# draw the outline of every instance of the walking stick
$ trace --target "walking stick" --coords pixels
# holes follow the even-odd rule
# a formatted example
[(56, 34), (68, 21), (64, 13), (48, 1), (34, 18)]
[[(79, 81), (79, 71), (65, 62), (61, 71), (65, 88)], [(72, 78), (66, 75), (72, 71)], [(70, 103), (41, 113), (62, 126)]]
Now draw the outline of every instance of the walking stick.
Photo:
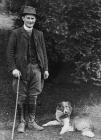
[(17, 109), (18, 101), (19, 89), (20, 75), (18, 78), (17, 86), (17, 90), (16, 101), (15, 112), (13, 125), (12, 131), (11, 140), (13, 140), (14, 136), (15, 125), (16, 121)]

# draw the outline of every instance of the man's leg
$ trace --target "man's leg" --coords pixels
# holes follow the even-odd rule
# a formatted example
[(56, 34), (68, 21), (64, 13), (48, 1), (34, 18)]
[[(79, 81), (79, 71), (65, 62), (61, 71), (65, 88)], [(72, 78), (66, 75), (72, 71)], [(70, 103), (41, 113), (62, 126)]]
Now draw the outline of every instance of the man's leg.
[(36, 109), (37, 103), (36, 105), (37, 100), (37, 96), (34, 96), (33, 99), (33, 103), (29, 103), (29, 121), (28, 126), (29, 128), (33, 128), (37, 130), (41, 130), (40, 131), (44, 129), (44, 128), (38, 125), (35, 120), (36, 116)]
[(36, 112), (37, 102), (37, 97), (41, 92), (42, 91), (41, 84), (41, 73), (39, 68), (34, 68), (32, 69), (31, 78), (29, 92), (29, 121), (28, 126), (31, 128), (35, 128), (37, 130), (43, 130), (44, 128), (38, 125), (35, 121)]
[[(20, 124), (18, 126), (18, 130), (17, 128), (18, 132), (23, 133), (25, 130), (25, 124), (26, 126), (25, 117), (25, 113), (24, 106), (26, 98), (26, 93), (25, 95), (26, 90), (24, 89), (26, 89), (24, 84), (22, 80), (20, 80), (19, 86), (19, 90), (18, 103), (18, 109), (20, 120)], [(16, 93), (17, 82), (17, 79), (14, 79), (13, 82), (13, 88)]]
[(20, 123), (19, 123), (17, 131), (20, 133), (24, 133), (25, 131), (25, 125), (26, 125), (24, 113), (24, 104), (20, 104), (18, 105), (19, 109), (20, 119)]

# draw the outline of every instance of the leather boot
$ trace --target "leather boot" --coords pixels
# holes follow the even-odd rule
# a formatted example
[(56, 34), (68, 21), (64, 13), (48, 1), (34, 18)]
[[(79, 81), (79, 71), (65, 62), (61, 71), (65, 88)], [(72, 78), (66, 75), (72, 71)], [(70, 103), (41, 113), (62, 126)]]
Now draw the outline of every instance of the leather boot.
[(34, 128), (35, 129), (40, 131), (44, 129), (43, 127), (38, 125), (35, 120), (36, 108), (36, 104), (37, 96), (35, 96), (34, 99), (33, 104), (29, 104), (29, 118), (28, 127), (32, 129)]
[(43, 130), (44, 129), (41, 125), (40, 127), (35, 120), (35, 117), (33, 115), (32, 118), (31, 117), (28, 123), (28, 127), (31, 129), (33, 129), (33, 128), (39, 131)]
[(19, 114), (20, 112), (20, 125), (19, 123), (17, 131), (20, 133), (24, 133), (25, 131), (25, 125), (24, 112), (24, 106), (22, 105), (19, 106), (19, 112), (20, 110)]

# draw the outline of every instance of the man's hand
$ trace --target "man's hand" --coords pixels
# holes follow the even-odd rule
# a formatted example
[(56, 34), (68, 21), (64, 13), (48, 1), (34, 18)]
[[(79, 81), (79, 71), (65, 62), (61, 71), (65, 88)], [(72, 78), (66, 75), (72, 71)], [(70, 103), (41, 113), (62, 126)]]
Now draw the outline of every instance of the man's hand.
[(49, 73), (50, 72), (46, 71), (44, 73), (44, 79), (47, 79), (49, 77)]
[(21, 76), (21, 72), (17, 69), (14, 69), (12, 72), (13, 76), (19, 78)]

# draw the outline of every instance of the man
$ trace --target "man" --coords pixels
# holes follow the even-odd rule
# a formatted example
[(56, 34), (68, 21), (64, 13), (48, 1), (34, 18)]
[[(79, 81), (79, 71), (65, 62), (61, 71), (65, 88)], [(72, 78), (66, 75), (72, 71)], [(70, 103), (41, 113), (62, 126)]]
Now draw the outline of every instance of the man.
[(13, 87), (16, 91), (17, 83), (17, 81), (20, 76), (19, 96), (18, 101), (18, 103), (20, 111), (20, 123), (18, 127), (18, 132), (25, 132), (26, 120), (25, 116), (24, 115), (24, 105), (26, 102), (27, 100), (29, 107), (28, 112), (29, 116), (28, 123), (28, 127), (34, 128), (37, 130), (43, 130), (43, 127), (39, 126), (35, 121), (36, 108), (37, 96), (42, 92), (43, 84), (44, 79), (47, 79), (49, 75), (48, 70), (48, 63), (45, 45), (43, 34), (42, 32), (35, 29), (33, 27), (36, 21), (36, 17), (37, 17), (35, 8), (34, 8), (30, 6), (25, 6), (24, 11), (23, 9), (22, 19), (24, 23), (23, 27), (13, 30), (13, 31), (10, 37), (7, 50), (7, 54), (9, 71), (11, 72), (14, 78), (13, 81)]

